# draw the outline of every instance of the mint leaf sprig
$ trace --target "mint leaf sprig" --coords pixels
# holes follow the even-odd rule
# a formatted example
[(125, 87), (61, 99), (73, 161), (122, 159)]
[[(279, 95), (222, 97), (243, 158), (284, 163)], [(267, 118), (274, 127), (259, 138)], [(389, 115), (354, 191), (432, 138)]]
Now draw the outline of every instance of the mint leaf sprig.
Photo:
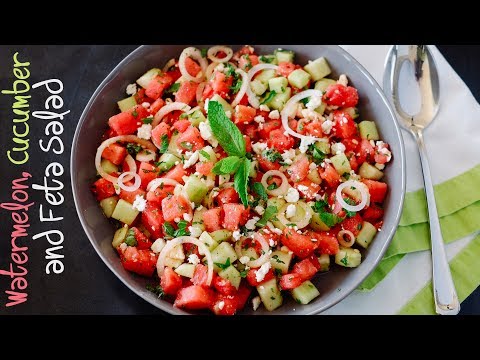
[(237, 126), (227, 117), (221, 104), (216, 101), (209, 101), (208, 106), (208, 118), (212, 132), (215, 137), (228, 156), (217, 163), (211, 171), (217, 175), (223, 175), (234, 174), (234, 189), (237, 191), (244, 206), (248, 207), (248, 182), (251, 162), (246, 156), (246, 146), (244, 138)]

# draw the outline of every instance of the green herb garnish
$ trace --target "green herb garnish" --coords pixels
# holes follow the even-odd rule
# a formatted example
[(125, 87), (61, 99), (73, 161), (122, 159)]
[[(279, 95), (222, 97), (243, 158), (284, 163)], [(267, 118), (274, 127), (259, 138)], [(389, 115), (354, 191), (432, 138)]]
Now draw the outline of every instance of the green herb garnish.
[(273, 91), (270, 91), (260, 104), (262, 105), (267, 103), (271, 101), (276, 95), (277, 94), (275, 90), (271, 90)]
[(127, 235), (124, 241), (128, 246), (137, 246), (138, 243), (135, 237), (135, 232), (132, 228), (128, 230)]
[(175, 83), (171, 85), (165, 92), (167, 94), (173, 94), (173, 93), (178, 91), (180, 87), (180, 83)]
[(135, 157), (142, 149), (143, 148), (139, 145), (134, 143), (128, 143), (126, 147), (128, 153), (133, 157)]
[(150, 124), (152, 123), (154, 118), (152, 117), (154, 116), (149, 116), (149, 117), (142, 119), (142, 122), (145, 124)]
[(276, 206), (268, 206), (265, 210), (263, 214), (261, 219), (255, 224), (258, 227), (264, 227), (267, 223), (269, 221), (278, 213), (278, 210)]
[(216, 261), (214, 264), (221, 269), (224, 270), (231, 266), (230, 258), (228, 257), (225, 263), (224, 264), (220, 263), (216, 263)]
[(148, 284), (147, 283), (146, 288), (147, 290), (155, 294), (159, 298), (163, 297), (164, 296), (164, 292), (162, 287), (160, 285)]

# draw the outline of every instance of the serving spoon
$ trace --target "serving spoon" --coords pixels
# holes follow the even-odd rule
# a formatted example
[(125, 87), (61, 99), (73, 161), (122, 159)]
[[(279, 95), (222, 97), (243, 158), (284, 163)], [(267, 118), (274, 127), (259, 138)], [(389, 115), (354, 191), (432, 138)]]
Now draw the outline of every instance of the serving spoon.
[[(460, 306), (452, 278), (449, 265), (446, 256), (444, 244), (439, 221), (426, 149), (423, 134), (423, 130), (427, 128), (436, 116), (439, 108), (440, 87), (438, 75), (434, 59), (426, 45), (393, 45), (387, 56), (383, 81), (384, 92), (393, 104), (400, 120), (401, 126), (409, 132), (415, 139), (418, 146), (420, 157), (428, 209), (430, 230), (433, 274), (433, 288), (436, 312), (442, 315), (455, 315), (459, 313)], [(400, 73), (402, 66), (407, 65), (408, 61), (414, 67), (414, 80), (418, 85), (421, 102), (420, 110), (414, 115), (407, 113), (401, 105), (399, 97)]]

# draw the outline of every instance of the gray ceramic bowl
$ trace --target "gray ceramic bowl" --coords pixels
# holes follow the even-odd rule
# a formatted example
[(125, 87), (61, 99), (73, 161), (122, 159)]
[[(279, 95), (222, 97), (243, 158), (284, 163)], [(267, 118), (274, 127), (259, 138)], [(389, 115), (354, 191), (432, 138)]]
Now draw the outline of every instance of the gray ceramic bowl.
[[(277, 47), (296, 51), (298, 63), (303, 64), (310, 60), (323, 56), (327, 58), (333, 70), (333, 77), (345, 73), (360, 95), (359, 109), (362, 118), (375, 120), (382, 139), (389, 143), (394, 156), (385, 173), (385, 180), (389, 185), (389, 191), (385, 203), (385, 213), (383, 229), (377, 235), (369, 249), (363, 253), (364, 260), (358, 268), (349, 269), (333, 266), (333, 270), (315, 277), (314, 282), (322, 295), (306, 306), (296, 304), (290, 297), (286, 297), (284, 305), (272, 314), (315, 314), (323, 311), (342, 300), (358, 286), (378, 264), (392, 239), (398, 224), (402, 208), (405, 189), (405, 161), (402, 137), (393, 113), (380, 87), (364, 68), (346, 52), (338, 46), (326, 45), (305, 46), (301, 45), (255, 45), (256, 51), (261, 54), (272, 53)], [(114, 231), (111, 225), (103, 215), (99, 206), (89, 188), (89, 183), (95, 176), (94, 157), (102, 135), (106, 128), (108, 118), (118, 112), (116, 102), (125, 96), (125, 88), (147, 70), (153, 67), (161, 67), (172, 57), (178, 57), (183, 49), (189, 45), (160, 45), (156, 46), (141, 46), (124, 59), (107, 77), (100, 85), (91, 98), (82, 115), (77, 127), (73, 142), (71, 158), (71, 171), (73, 194), (79, 218), (90, 241), (100, 257), (122, 282), (138, 295), (153, 305), (169, 313), (176, 314), (187, 314), (160, 299), (145, 289), (146, 280), (124, 270), (117, 254), (111, 246), (111, 242)], [(270, 314), (261, 308), (254, 313), (250, 305), (242, 313), (249, 314)], [(195, 45), (199, 48), (208, 48), (208, 45)]]

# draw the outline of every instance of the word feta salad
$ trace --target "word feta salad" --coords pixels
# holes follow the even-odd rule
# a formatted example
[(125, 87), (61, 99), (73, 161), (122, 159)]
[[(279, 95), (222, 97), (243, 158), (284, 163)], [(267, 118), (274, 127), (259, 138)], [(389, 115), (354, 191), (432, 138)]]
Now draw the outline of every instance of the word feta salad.
[(126, 88), (128, 97), (118, 102), (120, 113), (111, 117), (95, 158), (98, 178), (91, 187), (105, 215), (118, 225), (112, 242), (125, 269), (152, 279), (148, 289), (172, 303), (176, 307), (188, 310), (209, 310), (218, 315), (232, 315), (247, 306), (273, 311), (282, 305), (284, 296), (291, 296), (299, 304), (307, 304), (321, 294), (321, 281), (318, 289), (311, 281), (318, 273), (328, 271), (332, 262), (341, 267), (352, 268), (361, 265), (361, 250), (367, 248), (381, 227), (383, 214), (382, 204), (387, 192), (387, 183), (381, 182), (383, 170), (392, 157), (389, 146), (381, 140), (374, 121), (361, 119), (356, 107), (359, 99), (357, 90), (348, 84), (347, 75), (341, 75), (337, 80), (327, 77), (332, 73), (326, 58), (321, 57), (303, 66), (295, 64), (295, 52), (279, 49), (272, 54), (259, 55), (249, 45), (236, 52), (225, 46), (215, 46), (208, 49), (185, 48), (178, 58), (169, 60), (164, 67), (151, 69)]

